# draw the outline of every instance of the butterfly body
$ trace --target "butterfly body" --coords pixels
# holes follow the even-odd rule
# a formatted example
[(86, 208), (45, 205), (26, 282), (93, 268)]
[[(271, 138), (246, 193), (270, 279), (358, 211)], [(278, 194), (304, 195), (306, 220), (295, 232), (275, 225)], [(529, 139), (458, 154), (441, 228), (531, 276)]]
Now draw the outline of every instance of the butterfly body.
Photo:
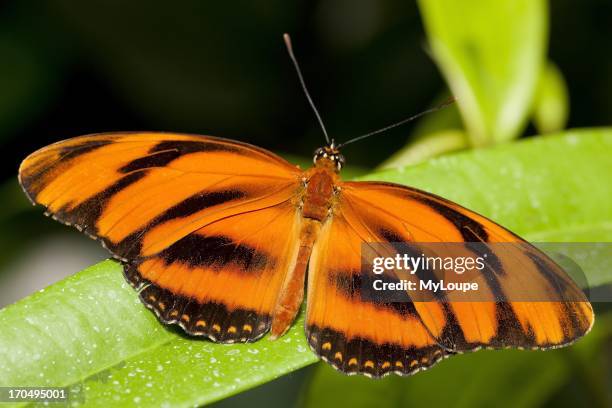
[(303, 301), (305, 277), (312, 249), (320, 232), (321, 226), (333, 213), (333, 208), (340, 190), (338, 186), (340, 179), (338, 173), (341, 167), (332, 153), (323, 155), (315, 156), (315, 166), (304, 172), (301, 181), (303, 190), (295, 195), (300, 198), (297, 203), (297, 208), (301, 215), (300, 245), (294, 269), (287, 275), (286, 281), (279, 294), (279, 299), (273, 313), (271, 332), (271, 337), (276, 338), (285, 333), (293, 321)]
[[(316, 354), (344, 373), (380, 377), (390, 373), (408, 375), (429, 367), (446, 356), (483, 347), (552, 348), (569, 344), (589, 331), (594, 321), (593, 309), (582, 292), (555, 262), (514, 234), (482, 216), (435, 195), (401, 185), (386, 183), (341, 181), (339, 173), (345, 160), (333, 145), (316, 150), (314, 167), (303, 171), (270, 152), (248, 144), (215, 137), (169, 133), (139, 132), (89, 135), (58, 142), (29, 155), (20, 166), (20, 182), (30, 201), (45, 206), (47, 213), (101, 241), (124, 266), (124, 274), (141, 299), (164, 324), (178, 324), (186, 333), (223, 343), (256, 341), (270, 331), (272, 339), (281, 336), (291, 325), (302, 304), (307, 279), (305, 330), (309, 345)], [(438, 242), (519, 243), (507, 258), (499, 255), (479, 276), (484, 291), (502, 301), (453, 301), (442, 299), (398, 303), (373, 301), (362, 296), (361, 248), (379, 242)], [(526, 286), (535, 299), (554, 292), (560, 299), (522, 302), (513, 300)]]

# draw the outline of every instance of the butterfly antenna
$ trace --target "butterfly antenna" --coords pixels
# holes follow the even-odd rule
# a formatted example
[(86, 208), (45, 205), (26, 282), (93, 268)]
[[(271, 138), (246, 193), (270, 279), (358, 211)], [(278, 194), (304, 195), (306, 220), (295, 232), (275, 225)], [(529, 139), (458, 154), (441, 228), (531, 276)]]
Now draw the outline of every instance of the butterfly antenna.
[(435, 112), (444, 108), (452, 104), (456, 101), (455, 97), (451, 97), (439, 105), (424, 111), (398, 122), (382, 128), (354, 138), (340, 144), (335, 147), (340, 148), (349, 144), (366, 138), (374, 135), (382, 133), (394, 128), (410, 122), (420, 117), (430, 113)]
[(307, 99), (311, 107), (314, 112), (322, 130), (324, 134), (327, 144), (330, 145), (332, 144), (328, 135), (327, 131), (320, 115), (309, 93), (304, 80), (300, 67), (296, 58), (293, 51), (290, 35), (286, 33), (283, 36), (283, 37), (288, 53), (292, 61), (295, 68), (301, 85)]

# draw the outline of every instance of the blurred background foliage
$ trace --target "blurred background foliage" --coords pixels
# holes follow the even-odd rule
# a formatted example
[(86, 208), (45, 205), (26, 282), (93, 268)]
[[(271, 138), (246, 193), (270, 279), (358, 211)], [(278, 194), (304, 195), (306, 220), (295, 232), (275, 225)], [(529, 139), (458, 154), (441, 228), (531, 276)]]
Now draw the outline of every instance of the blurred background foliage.
[[(609, 125), (612, 114), (612, 56), (609, 52), (611, 3), (605, 0), (571, 1), (462, 1), (339, 0), (284, 2), (278, 0), (213, 2), (111, 1), (58, 0), (53, 2), (5, 2), (0, 5), (0, 139), (4, 155), (0, 167), (0, 307), (106, 257), (106, 252), (77, 233), (44, 218), (27, 203), (16, 182), (17, 165), (27, 154), (49, 143), (81, 134), (122, 130), (160, 130), (217, 135), (242, 140), (308, 161), (312, 151), (324, 141), (303, 96), (281, 40), (282, 32), (290, 32), (307, 81), (332, 136), (341, 141), (401, 119), (455, 95), (461, 103), (411, 124), (346, 148), (349, 164), (369, 169), (410, 164), (454, 150), (476, 148), (566, 128)], [(390, 398), (390, 405), (399, 406), (411, 389), (428, 390), (416, 382), (396, 396), (400, 379), (383, 382), (349, 382), (328, 371), (306, 369), (219, 404), (228, 406), (250, 401), (285, 403), (318, 404), (317, 395), (343, 395), (367, 383), (379, 398)], [(520, 405), (585, 403), (570, 396), (590, 392), (572, 382), (554, 387)], [(475, 372), (504, 368), (504, 356), (497, 362), (483, 353)], [(431, 393), (444, 393), (449, 384), (430, 381)], [(512, 387), (520, 387), (525, 378), (516, 373)], [(575, 358), (573, 369), (584, 369), (585, 361)], [(462, 405), (487, 404), (485, 399)], [(491, 374), (480, 374), (484, 385)], [(609, 349), (600, 359), (610, 359)]]

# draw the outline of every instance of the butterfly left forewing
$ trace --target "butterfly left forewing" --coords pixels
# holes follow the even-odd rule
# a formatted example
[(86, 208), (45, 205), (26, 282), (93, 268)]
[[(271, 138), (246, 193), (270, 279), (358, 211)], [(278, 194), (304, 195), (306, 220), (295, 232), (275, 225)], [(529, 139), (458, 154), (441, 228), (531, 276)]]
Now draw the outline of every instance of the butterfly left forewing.
[[(342, 192), (332, 218), (324, 226), (320, 240), (315, 247), (309, 273), (307, 328), (311, 347), (340, 370), (379, 376), (389, 372), (407, 374), (429, 366), (443, 357), (458, 352), (487, 347), (546, 348), (567, 345), (588, 332), (593, 322), (592, 308), (582, 292), (560, 268), (545, 255), (516, 236), (488, 219), (448, 201), (424, 192), (393, 184), (369, 182), (342, 183)], [(453, 298), (413, 299), (398, 303), (370, 300), (361, 295), (364, 276), (361, 272), (361, 252), (363, 244), (396, 242), (430, 243), (447, 242), (507, 243), (510, 249), (495, 262), (490, 262), (478, 280), (486, 296), (475, 299), (465, 296), (459, 301)], [(516, 301), (526, 290), (531, 301)], [(337, 349), (342, 356), (343, 362), (333, 361)], [(346, 358), (350, 359), (357, 364), (347, 365)], [(394, 362), (399, 362), (400, 370), (393, 368)], [(380, 247), (373, 246), (375, 251), (381, 251)], [(405, 369), (406, 363), (414, 369)]]
[[(446, 307), (444, 335), (437, 340), (450, 350), (461, 351), (484, 347), (551, 348), (569, 344), (589, 331), (594, 321), (593, 310), (585, 295), (560, 267), (546, 255), (511, 232), (488, 219), (447, 200), (419, 190), (388, 183), (365, 182), (361, 183), (345, 183), (345, 199), (357, 208), (362, 220), (377, 225), (378, 230), (389, 231), (388, 238), (411, 242), (472, 242), (491, 245), (495, 261), (488, 259), (485, 268), (479, 277), (481, 292), (471, 300), (469, 295), (464, 296), (461, 301), (454, 302), (450, 298)], [(428, 313), (423, 313), (423, 318), (428, 327), (438, 326), (441, 322), (427, 319)], [(424, 308), (429, 309), (432, 302), (416, 303), (417, 309)]]

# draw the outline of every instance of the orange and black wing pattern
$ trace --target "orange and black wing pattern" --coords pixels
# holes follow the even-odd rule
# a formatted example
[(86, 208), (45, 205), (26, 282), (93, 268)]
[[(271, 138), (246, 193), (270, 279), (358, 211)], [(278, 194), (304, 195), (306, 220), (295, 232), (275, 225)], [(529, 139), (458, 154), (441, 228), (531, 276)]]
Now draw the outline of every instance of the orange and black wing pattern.
[[(589, 331), (594, 321), (593, 309), (583, 293), (559, 267), (545, 255), (509, 231), (489, 220), (456, 204), (428, 193), (394, 184), (370, 182), (346, 182), (341, 185), (342, 190), (332, 218), (323, 228), (312, 254), (309, 270), (306, 328), (309, 344), (315, 352), (337, 369), (349, 374), (359, 373), (378, 378), (392, 372), (405, 376), (429, 367), (441, 359), (459, 352), (488, 348), (524, 348), (541, 349), (558, 347), (569, 344)], [(367, 301), (360, 293), (363, 283), (361, 250), (364, 243), (435, 242), (521, 243), (507, 256), (487, 260), (487, 267), (482, 272), (482, 290), (491, 292), (490, 302), (482, 299), (456, 301), (442, 297), (425, 301), (408, 297), (406, 302)], [(565, 301), (512, 301), (524, 290), (530, 291), (531, 299), (569, 299)]]
[[(218, 342), (254, 341), (269, 331), (278, 307), (287, 304), (287, 280), (296, 279), (296, 266), (304, 267), (310, 247), (306, 333), (311, 348), (334, 367), (346, 373), (380, 377), (392, 372), (405, 376), (429, 367), (446, 356), (483, 347), (550, 348), (569, 344), (589, 331), (594, 321), (593, 309), (582, 292), (553, 261), (534, 247), (488, 219), (437, 196), (395, 184), (368, 182), (340, 182), (329, 176), (326, 188), (305, 194), (306, 173), (269, 152), (247, 144), (213, 137), (167, 133), (136, 132), (83, 136), (50, 145), (30, 155), (20, 166), (20, 182), (31, 201), (45, 206), (48, 215), (101, 241), (123, 265), (126, 277), (162, 322), (178, 324), (189, 334), (204, 336)], [(404, 302), (370, 300), (363, 296), (362, 249), (376, 243), (511, 243), (509, 253), (493, 253), (478, 279), (487, 300), (440, 296), (428, 299), (416, 298), (407, 293)], [(312, 214), (323, 216), (315, 229), (302, 207), (305, 196), (319, 207)], [(319, 195), (334, 191), (330, 209)], [(393, 256), (393, 250), (375, 248), (379, 256)], [(519, 301), (522, 292), (539, 301)]]
[(218, 138), (168, 133), (137, 132), (93, 135), (74, 138), (48, 146), (30, 155), (20, 166), (20, 182), (31, 201), (46, 207), (47, 214), (98, 239), (123, 263), (127, 279), (138, 290), (143, 301), (163, 322), (180, 324), (189, 334), (206, 336), (218, 342), (253, 341), (269, 331), (271, 313), (281, 284), (297, 253), (299, 246), (300, 216), (294, 200), (300, 185), (301, 170), (271, 153), (247, 144)]
[(361, 251), (363, 242), (381, 242), (384, 237), (373, 236), (365, 225), (354, 225), (356, 213), (345, 212), (343, 207), (322, 229), (311, 256), (308, 273), (307, 309), (305, 326), (307, 339), (312, 350), (324, 360), (340, 371), (349, 374), (363, 374), (374, 377), (380, 377), (392, 372), (404, 375), (411, 374), (434, 363), (447, 355), (447, 351), (436, 340), (425, 325), (412, 302), (392, 303), (384, 304), (364, 301), (360, 293)]

